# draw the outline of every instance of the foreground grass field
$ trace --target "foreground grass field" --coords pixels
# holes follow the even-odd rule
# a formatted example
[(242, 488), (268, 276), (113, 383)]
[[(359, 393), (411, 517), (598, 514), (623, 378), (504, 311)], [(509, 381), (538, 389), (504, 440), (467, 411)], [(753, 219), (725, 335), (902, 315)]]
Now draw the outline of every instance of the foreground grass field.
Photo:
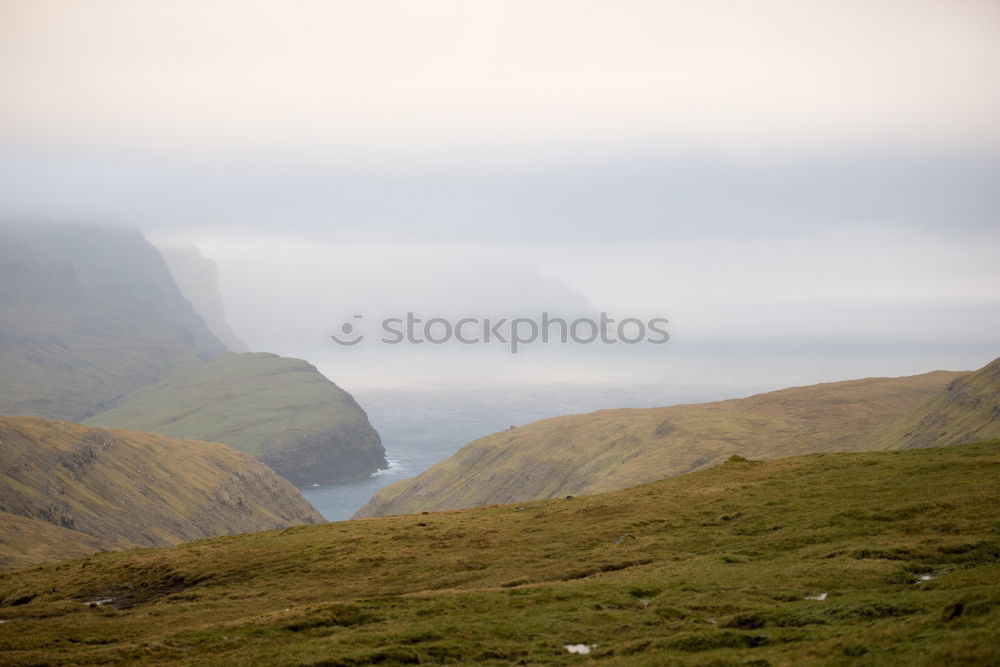
[[(11, 665), (119, 663), (224, 664), (571, 664), (590, 661), (626, 665), (711, 664), (997, 664), (1000, 652), (1000, 441), (947, 448), (891, 452), (813, 455), (767, 462), (731, 461), (711, 469), (609, 494), (451, 512), (361, 520), (202, 541), (167, 549), (115, 553), (0, 574), (0, 663)], [(571, 653), (565, 645), (584, 645), (589, 654)]]

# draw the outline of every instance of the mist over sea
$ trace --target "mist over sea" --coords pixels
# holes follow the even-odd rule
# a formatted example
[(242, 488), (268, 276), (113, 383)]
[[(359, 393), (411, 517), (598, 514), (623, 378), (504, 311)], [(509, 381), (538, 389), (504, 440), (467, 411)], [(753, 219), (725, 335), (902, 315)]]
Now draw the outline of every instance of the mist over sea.
[[(494, 357), (492, 361), (480, 355), (458, 365), (454, 354), (428, 356), (426, 366), (405, 353), (407, 365), (389, 356), (371, 357), (323, 356), (311, 359), (325, 374), (354, 395), (381, 436), (391, 467), (363, 480), (300, 489), (305, 497), (328, 521), (348, 520), (377, 490), (401, 479), (414, 477), (479, 437), (549, 417), (615, 408), (644, 408), (736, 398), (787, 387), (867, 377), (912, 375), (937, 370), (974, 370), (997, 356), (995, 344), (946, 345), (936, 344), (811, 344), (774, 346), (761, 344), (749, 346), (673, 343), (662, 347), (613, 352), (595, 348), (542, 355), (525, 363), (525, 358)], [(568, 365), (577, 369), (577, 375), (567, 372)]]

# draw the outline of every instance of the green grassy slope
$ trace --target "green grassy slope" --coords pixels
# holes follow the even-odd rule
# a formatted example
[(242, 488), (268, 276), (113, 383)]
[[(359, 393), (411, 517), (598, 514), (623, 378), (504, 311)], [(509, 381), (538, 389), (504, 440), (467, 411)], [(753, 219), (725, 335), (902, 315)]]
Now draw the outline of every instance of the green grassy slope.
[(103, 540), (80, 532), (71, 530), (37, 519), (32, 519), (0, 511), (0, 570), (13, 569), (41, 563), (86, 556), (99, 551), (105, 551), (135, 547), (127, 542)]
[[(1000, 500), (1000, 442), (953, 447), (888, 452), (814, 455), (767, 462), (731, 461), (717, 467), (609, 494), (440, 513), (345, 522), (203, 541), (168, 549), (116, 553), (0, 574), (0, 647), (5, 664), (239, 664), (354, 665), (464, 662), (477, 665), (574, 664), (595, 658), (609, 665), (848, 664), (897, 665), (994, 664), (1000, 660), (1000, 522), (994, 510)], [(565, 644), (594, 645), (589, 658), (567, 652)], [(100, 607), (80, 603), (104, 599)]]
[(164, 546), (215, 535), (255, 531), (323, 520), (294, 487), (259, 462), (222, 444), (170, 439), (146, 433), (89, 428), (67, 422), (0, 417), (0, 511), (43, 521), (118, 545)]
[(255, 457), (295, 484), (327, 483), (367, 475), (386, 464), (380, 438), (355, 400), (305, 361), (263, 353), (226, 354), (207, 361), (189, 360), (160, 382), (135, 393), (114, 408), (87, 419), (88, 424), (151, 431), (178, 438), (192, 438), (224, 443)]
[(947, 389), (907, 414), (887, 425), (874, 436), (874, 444), (880, 448), (908, 448), (950, 445), (1000, 438), (1000, 358), (974, 373), (956, 379), (948, 385)]
[(869, 449), (871, 436), (887, 422), (906, 413), (944, 389), (959, 373), (936, 372), (912, 377), (857, 380), (786, 389), (737, 400), (649, 409), (608, 410), (544, 420), (476, 440), (414, 479), (403, 480), (381, 490), (355, 516), (388, 515), (610, 491), (714, 465), (735, 454), (760, 460), (813, 452)]

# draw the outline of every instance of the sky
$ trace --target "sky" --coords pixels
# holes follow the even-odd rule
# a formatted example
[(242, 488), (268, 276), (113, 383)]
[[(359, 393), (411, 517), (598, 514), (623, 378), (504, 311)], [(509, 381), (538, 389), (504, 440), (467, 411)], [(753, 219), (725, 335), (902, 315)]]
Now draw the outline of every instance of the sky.
[(118, 0), (0, 0), (0, 218), (40, 223), (138, 225), (156, 244), (195, 244), (217, 262), (232, 325), (255, 348), (305, 356), (342, 354), (324, 347), (327, 330), (360, 311), (373, 314), (409, 308), (457, 314), (472, 307), (506, 313), (565, 309), (668, 316), (679, 342), (928, 344), (977, 346), (971, 364), (1000, 339), (1000, 8), (995, 0), (705, 0), (701, 2), (552, 0)]
[(3, 0), (2, 90), (8, 100), (3, 109), (4, 141), (28, 147), (152, 150), (199, 153), (210, 150), (351, 156), (366, 161), (408, 154), (414, 161), (475, 147), (523, 161), (525, 148), (614, 148), (630, 144), (680, 150), (710, 148), (737, 155), (865, 147), (954, 150), (996, 148), (1000, 93), (996, 88), (1000, 7), (990, 0), (847, 0), (840, 2), (773, 0), (683, 2), (634, 0), (612, 3), (589, 0), (354, 0), (213, 0), (92, 0)]

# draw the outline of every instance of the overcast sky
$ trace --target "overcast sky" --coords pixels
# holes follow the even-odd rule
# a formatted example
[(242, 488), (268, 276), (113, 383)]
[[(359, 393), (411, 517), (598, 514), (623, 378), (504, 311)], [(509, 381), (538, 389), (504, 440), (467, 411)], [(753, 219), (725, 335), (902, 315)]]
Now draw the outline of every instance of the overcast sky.
[[(994, 0), (705, 0), (693, 1), (587, 0), (0, 0), (0, 217), (45, 222), (136, 224), (161, 243), (194, 242), (217, 261), (235, 326), (254, 346), (276, 345), (262, 313), (298, 313), (287, 331), (318, 331), (352, 308), (384, 309), (423, 296), (428, 309), (459, 305), (477, 290), (507, 307), (551, 301), (666, 313), (693, 335), (720, 336), (736, 311), (758, 337), (795, 336), (995, 342), (1000, 282), (1000, 4)], [(300, 303), (284, 303), (295, 289)]]
[(2, 7), (2, 76), (4, 140), (9, 146), (206, 152), (213, 150), (393, 159), (407, 153), (420, 164), (432, 155), (472, 149), (495, 151), (522, 161), (525, 149), (649, 146), (672, 150), (709, 148), (735, 155), (858, 148), (977, 150), (997, 148), (1000, 5), (992, 0), (755, 0), (733, 1), (445, 0), (169, 0), (3, 0)]

